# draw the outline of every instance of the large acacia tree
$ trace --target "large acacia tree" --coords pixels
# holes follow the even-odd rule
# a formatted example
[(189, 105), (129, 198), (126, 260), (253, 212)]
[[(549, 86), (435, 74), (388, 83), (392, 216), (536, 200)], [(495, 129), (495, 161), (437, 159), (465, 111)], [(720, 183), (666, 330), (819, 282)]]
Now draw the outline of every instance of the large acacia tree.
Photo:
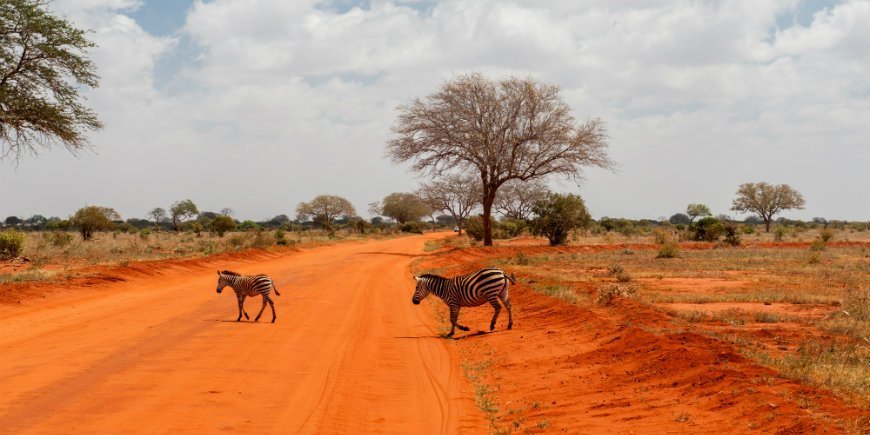
[(449, 212), (453, 217), (461, 235), (465, 220), (480, 204), (482, 196), (479, 182), (473, 175), (452, 174), (422, 185), (417, 193), (421, 198), (432, 210)]
[(427, 204), (422, 201), (420, 197), (413, 193), (392, 193), (384, 198), (380, 210), (380, 214), (393, 219), (400, 224), (403, 224), (410, 221), (416, 221), (430, 213), (431, 209)]
[(607, 145), (604, 124), (596, 118), (579, 123), (572, 115), (570, 107), (561, 99), (559, 86), (541, 83), (531, 78), (511, 78), (495, 81), (478, 74), (468, 74), (445, 82), (437, 92), (398, 107), (399, 115), (393, 129), (395, 135), (388, 145), (388, 152), (395, 163), (413, 161), (412, 169), (421, 173), (438, 176), (453, 170), (478, 174), (481, 182), (485, 246), (492, 246), (491, 213), (498, 189), (507, 181), (517, 179), (525, 181), (560, 173), (580, 180), (584, 166), (612, 167), (606, 152)]
[(0, 4), (0, 158), (12, 155), (17, 159), (24, 152), (36, 153), (39, 148), (49, 148), (60, 145), (74, 152), (88, 145), (86, 132), (103, 128), (94, 112), (83, 105), (79, 91), (82, 86), (94, 88), (99, 85), (94, 64), (87, 57), (87, 53), (94, 45), (86, 36), (86, 32), (72, 26), (69, 22), (51, 15), (47, 10), (48, 0), (2, 0)]
[(805, 201), (800, 193), (786, 184), (774, 185), (764, 182), (757, 183), (744, 183), (738, 188), (737, 198), (733, 200), (731, 209), (743, 213), (755, 213), (765, 224), (766, 232), (769, 232), (773, 216), (784, 210), (793, 209), (804, 209)]

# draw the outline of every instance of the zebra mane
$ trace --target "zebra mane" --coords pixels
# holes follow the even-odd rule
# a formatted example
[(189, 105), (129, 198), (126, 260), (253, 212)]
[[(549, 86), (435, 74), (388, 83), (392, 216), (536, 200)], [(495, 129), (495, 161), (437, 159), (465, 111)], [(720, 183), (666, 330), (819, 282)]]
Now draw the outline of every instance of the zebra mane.
[(240, 276), (242, 275), (240, 274), (232, 271), (226, 270), (224, 270), (220, 272), (221, 275)]
[(421, 279), (425, 278), (428, 279), (434, 278), (441, 279), (445, 279), (447, 278), (434, 274), (427, 273), (420, 276)]

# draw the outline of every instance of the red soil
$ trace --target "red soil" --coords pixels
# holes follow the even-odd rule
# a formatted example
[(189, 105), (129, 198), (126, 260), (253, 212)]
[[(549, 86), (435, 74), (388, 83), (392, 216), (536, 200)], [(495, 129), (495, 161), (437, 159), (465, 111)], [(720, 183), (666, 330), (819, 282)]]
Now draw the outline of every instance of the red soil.
[[(610, 433), (789, 433), (840, 432), (856, 425), (870, 431), (870, 411), (849, 405), (829, 392), (777, 377), (776, 373), (741, 356), (734, 345), (691, 332), (681, 332), (666, 314), (631, 300), (619, 299), (612, 307), (602, 308), (573, 305), (542, 295), (520, 284), (511, 288), (515, 322), (513, 331), (505, 331), (506, 319), (502, 316), (494, 334), (473, 334), (474, 328), (485, 329), (492, 314), (489, 308), (464, 309), (460, 315), (463, 324), (472, 327), (472, 332), (460, 337), (458, 344), (465, 358), (470, 362), (491, 361), (492, 365), (484, 382), (496, 387), (495, 395), (500, 405), (500, 426), (517, 427), (530, 432)], [(506, 248), (481, 249), (448, 253), (422, 266), (440, 267), (452, 273), (463, 273), (478, 268), (493, 256), (504, 255)], [(577, 251), (586, 247), (555, 248)]]
[[(238, 253), (197, 260), (151, 262), (101, 270), (101, 274), (50, 285), (39, 284), (0, 286), (0, 294), (15, 303), (0, 305), (0, 432), (5, 433), (421, 433), (485, 432), (484, 423), (461, 372), (458, 354), (452, 342), (437, 337), (431, 314), (409, 303), (414, 285), (407, 268), (415, 254), (421, 253), (431, 235), (365, 243), (350, 243), (287, 254)], [(220, 267), (246, 273), (270, 273), (282, 295), (275, 297), (278, 322), (236, 322), (236, 304), (231, 289), (216, 295), (216, 272)], [(246, 305), (253, 318), (261, 302), (257, 298)]]

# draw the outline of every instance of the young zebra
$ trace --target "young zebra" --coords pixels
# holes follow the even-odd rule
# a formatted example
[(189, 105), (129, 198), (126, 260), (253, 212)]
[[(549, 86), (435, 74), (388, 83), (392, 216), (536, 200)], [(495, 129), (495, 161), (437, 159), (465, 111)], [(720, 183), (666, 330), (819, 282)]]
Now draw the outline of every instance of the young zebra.
[(269, 295), (270, 291), (274, 290), (276, 295), (280, 295), (271, 278), (266, 275), (242, 275), (235, 272), (225, 270), (217, 272), (219, 276), (217, 287), (217, 293), (221, 293), (224, 286), (230, 286), (235, 292), (238, 302), (239, 315), (236, 321), (240, 321), (243, 313), (246, 319), (250, 319), (248, 315), (244, 310), (243, 306), (245, 298), (251, 296), (262, 295), (263, 301), (261, 309), (254, 321), (258, 321), (268, 303), (271, 308), (273, 316), (272, 323), (276, 321), (276, 314), (274, 304)]
[(442, 299), (448, 306), (450, 310), (451, 329), (447, 337), (453, 337), (456, 327), (467, 332), (469, 328), (457, 323), (460, 307), (475, 307), (487, 302), (491, 304), (495, 311), (490, 324), (490, 332), (494, 329), (501, 307), (498, 301), (500, 299), (508, 311), (509, 319), (507, 329), (512, 329), (512, 310), (508, 292), (508, 283), (515, 284), (515, 279), (498, 268), (486, 268), (477, 272), (451, 278), (446, 278), (430, 274), (426, 274), (415, 278), (417, 283), (412, 302), (418, 304), (431, 293)]

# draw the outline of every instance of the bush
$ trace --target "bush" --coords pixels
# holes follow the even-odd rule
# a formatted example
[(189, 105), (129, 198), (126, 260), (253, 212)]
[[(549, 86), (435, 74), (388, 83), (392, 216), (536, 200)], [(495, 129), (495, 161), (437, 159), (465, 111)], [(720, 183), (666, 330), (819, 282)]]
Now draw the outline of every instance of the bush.
[(14, 230), (7, 230), (0, 232), (0, 260), (6, 260), (18, 257), (23, 251), (25, 240), (25, 235), (21, 232)]
[(423, 234), (424, 231), (430, 227), (427, 223), (420, 221), (410, 221), (412, 222), (407, 222), (399, 226), (400, 231), (404, 232), (409, 233)]
[(653, 234), (655, 241), (655, 243), (659, 244), (663, 244), (671, 240), (672, 238), (669, 231), (661, 228), (657, 228), (653, 230)]
[(503, 233), (504, 238), (512, 238), (517, 237), (523, 233), (527, 229), (528, 225), (526, 221), (520, 220), (504, 220), (500, 222), (499, 221), (498, 225), (500, 232)]
[(608, 275), (612, 275), (611, 276), (619, 274), (624, 273), (624, 269), (623, 266), (617, 264), (613, 264), (613, 265), (608, 266)]
[(716, 242), (725, 232), (725, 227), (718, 219), (711, 217), (705, 217), (693, 225), (693, 239), (699, 241)]
[(752, 225), (745, 225), (741, 227), (741, 229), (742, 233), (746, 235), (750, 235), (755, 233), (755, 227)]
[(245, 221), (238, 225), (238, 230), (243, 231), (247, 231), (252, 230), (257, 231), (261, 230), (258, 224), (250, 220), (245, 220)]
[(811, 252), (817, 252), (826, 250), (826, 246), (825, 242), (821, 239), (816, 239), (811, 243), (810, 248), (809, 248)]
[(824, 242), (826, 243), (832, 241), (834, 237), (834, 231), (830, 229), (823, 229), (819, 234), (819, 238)]
[(737, 225), (729, 221), (727, 221), (722, 224), (725, 236), (724, 239), (724, 243), (731, 246), (739, 246), (741, 243), (741, 239), (739, 234)]
[(473, 216), (465, 219), (465, 230), (467, 235), (477, 241), (482, 241), (484, 237), (483, 219), (479, 216)]
[(774, 232), (774, 240), (777, 241), (782, 241), (787, 232), (786, 228), (782, 226), (777, 226)]
[[(588, 227), (591, 222), (591, 217), (581, 197), (570, 193), (565, 195), (549, 193), (546, 199), (537, 201), (532, 211), (536, 216), (532, 223), (532, 231), (534, 235), (542, 235), (547, 237), (551, 246), (565, 245), (570, 231), (579, 228)], [(606, 227), (603, 218), (601, 225)]]
[(616, 284), (608, 284), (597, 289), (596, 304), (602, 306), (608, 306), (612, 304), (613, 300), (618, 297), (631, 298), (636, 295), (636, 291), (633, 287)]
[(220, 215), (215, 218), (210, 224), (211, 230), (215, 233), (220, 237), (224, 237), (226, 232), (234, 230), (236, 226), (235, 221), (231, 217), (224, 215)]
[(264, 231), (257, 231), (251, 243), (251, 247), (259, 249), (265, 249), (273, 245), (272, 239), (265, 235)]
[(149, 237), (151, 233), (150, 229), (146, 228), (145, 228), (141, 230), (139, 234), (141, 240), (147, 240)]
[(67, 232), (59, 231), (52, 231), (54, 232), (44, 234), (44, 237), (49, 241), (55, 246), (60, 247), (64, 247), (68, 245), (72, 242), (73, 236)]
[(671, 242), (667, 242), (661, 246), (656, 257), (657, 258), (677, 258), (679, 254), (679, 248), (675, 243)]
[(285, 236), (285, 232), (281, 229), (277, 229), (274, 233), (275, 243), (280, 246), (284, 246), (288, 244), (287, 240)]
[(191, 226), (192, 231), (196, 234), (196, 237), (202, 237), (203, 225), (199, 222), (194, 222)]

